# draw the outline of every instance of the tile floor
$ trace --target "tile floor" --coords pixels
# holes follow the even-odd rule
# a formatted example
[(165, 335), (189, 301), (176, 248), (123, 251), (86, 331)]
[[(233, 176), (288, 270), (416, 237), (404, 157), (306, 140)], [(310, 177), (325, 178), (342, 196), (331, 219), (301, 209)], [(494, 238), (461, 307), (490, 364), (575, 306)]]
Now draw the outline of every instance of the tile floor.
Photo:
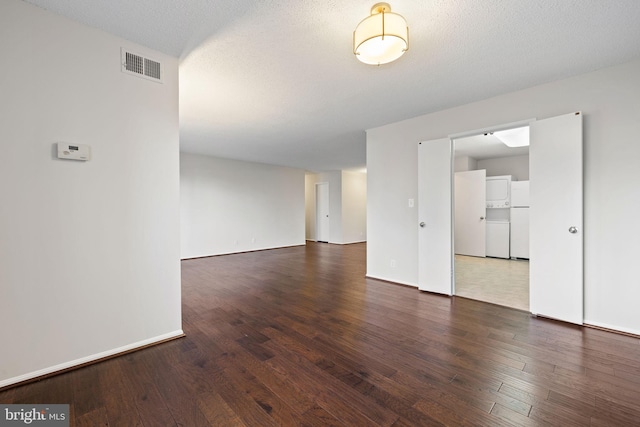
[(455, 295), (519, 309), (529, 311), (529, 260), (511, 260), (495, 258), (484, 258), (459, 255), (455, 255)]

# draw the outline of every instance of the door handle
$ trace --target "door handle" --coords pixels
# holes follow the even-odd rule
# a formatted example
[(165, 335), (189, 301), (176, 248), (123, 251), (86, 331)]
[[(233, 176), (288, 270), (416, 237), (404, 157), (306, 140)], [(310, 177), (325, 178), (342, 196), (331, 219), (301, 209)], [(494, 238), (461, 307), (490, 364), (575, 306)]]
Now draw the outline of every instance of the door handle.
[(425, 227), (426, 223), (425, 225), (425, 222), (420, 222), (420, 227)]
[(578, 230), (575, 226), (571, 226), (568, 230), (571, 234), (575, 234), (579, 231)]
[(485, 218), (486, 217), (482, 216), (480, 218), (481, 222), (483, 220), (485, 220)]

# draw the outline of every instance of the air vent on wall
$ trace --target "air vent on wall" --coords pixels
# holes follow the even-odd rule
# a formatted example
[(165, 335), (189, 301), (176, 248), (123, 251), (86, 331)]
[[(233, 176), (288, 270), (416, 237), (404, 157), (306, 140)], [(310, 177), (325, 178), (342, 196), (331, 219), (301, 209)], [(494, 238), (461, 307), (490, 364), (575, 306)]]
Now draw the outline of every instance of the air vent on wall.
[(150, 80), (162, 83), (162, 64), (159, 62), (149, 58), (144, 57), (121, 48), (121, 52), (122, 72), (144, 78)]

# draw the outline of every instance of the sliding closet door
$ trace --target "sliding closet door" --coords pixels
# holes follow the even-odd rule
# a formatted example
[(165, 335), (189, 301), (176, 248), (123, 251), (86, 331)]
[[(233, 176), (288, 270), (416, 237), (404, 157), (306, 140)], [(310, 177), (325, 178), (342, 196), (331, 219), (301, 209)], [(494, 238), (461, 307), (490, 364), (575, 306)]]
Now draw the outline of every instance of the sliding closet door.
[(583, 324), (583, 197), (582, 114), (578, 112), (531, 123), (530, 132), (530, 307), (531, 313), (578, 324)]
[(419, 235), (419, 259), (418, 282), (420, 290), (450, 295), (452, 294), (452, 236), (451, 183), (452, 179), (451, 170), (451, 142), (449, 138), (422, 142), (418, 146), (418, 189), (419, 193), (418, 220), (417, 228)]

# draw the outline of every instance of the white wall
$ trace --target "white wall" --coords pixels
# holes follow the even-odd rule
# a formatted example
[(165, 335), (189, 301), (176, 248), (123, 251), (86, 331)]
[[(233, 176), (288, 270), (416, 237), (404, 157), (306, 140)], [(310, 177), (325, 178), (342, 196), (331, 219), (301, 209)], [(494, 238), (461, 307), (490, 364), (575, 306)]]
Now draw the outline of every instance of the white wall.
[(529, 155), (522, 155), (520, 156), (515, 156), (478, 160), (477, 163), (476, 170), (485, 169), (487, 172), (487, 176), (512, 175), (516, 180), (521, 181), (529, 180)]
[[(584, 114), (585, 262), (585, 322), (601, 326), (640, 334), (640, 288), (634, 267), (640, 257), (640, 240), (629, 236), (640, 236), (640, 200), (638, 186), (640, 175), (636, 160), (640, 158), (640, 119), (640, 60), (443, 111), (429, 114), (367, 131), (367, 161), (368, 177), (367, 228), (368, 236), (367, 267), (368, 275), (417, 285), (418, 266), (417, 247), (417, 209), (407, 207), (407, 198), (417, 198), (417, 143), (421, 141), (445, 137), (449, 135), (522, 120), (533, 117), (541, 119), (581, 110)], [(397, 259), (397, 268), (390, 268), (390, 259)]]
[(314, 174), (309, 173), (305, 176), (306, 206), (306, 240), (316, 240), (316, 211), (315, 188), (317, 183), (329, 183), (329, 198), (330, 238), (329, 243), (340, 244), (346, 244), (366, 241), (366, 173), (346, 171), (333, 171)]
[(342, 171), (342, 243), (349, 243), (362, 242), (366, 241), (366, 173), (346, 171)]
[(477, 163), (478, 163), (476, 159), (468, 156), (459, 156), (454, 158), (454, 172), (461, 172), (473, 170), (482, 169), (477, 167)]
[(315, 241), (316, 237), (316, 195), (315, 190), (316, 178), (316, 174), (312, 173), (306, 173), (305, 176), (305, 239)]
[(185, 153), (180, 155), (181, 255), (182, 259), (288, 246), (305, 244), (305, 179), (303, 170)]
[[(178, 60), (81, 25), (18, 0), (0, 1), (0, 49), (3, 66), (0, 72), (0, 195), (0, 372), (0, 387), (132, 348), (182, 334), (179, 251)], [(164, 85), (120, 73), (120, 46), (160, 59), (164, 66)], [(53, 144), (58, 141), (91, 145), (93, 157), (88, 163), (56, 159)]]

